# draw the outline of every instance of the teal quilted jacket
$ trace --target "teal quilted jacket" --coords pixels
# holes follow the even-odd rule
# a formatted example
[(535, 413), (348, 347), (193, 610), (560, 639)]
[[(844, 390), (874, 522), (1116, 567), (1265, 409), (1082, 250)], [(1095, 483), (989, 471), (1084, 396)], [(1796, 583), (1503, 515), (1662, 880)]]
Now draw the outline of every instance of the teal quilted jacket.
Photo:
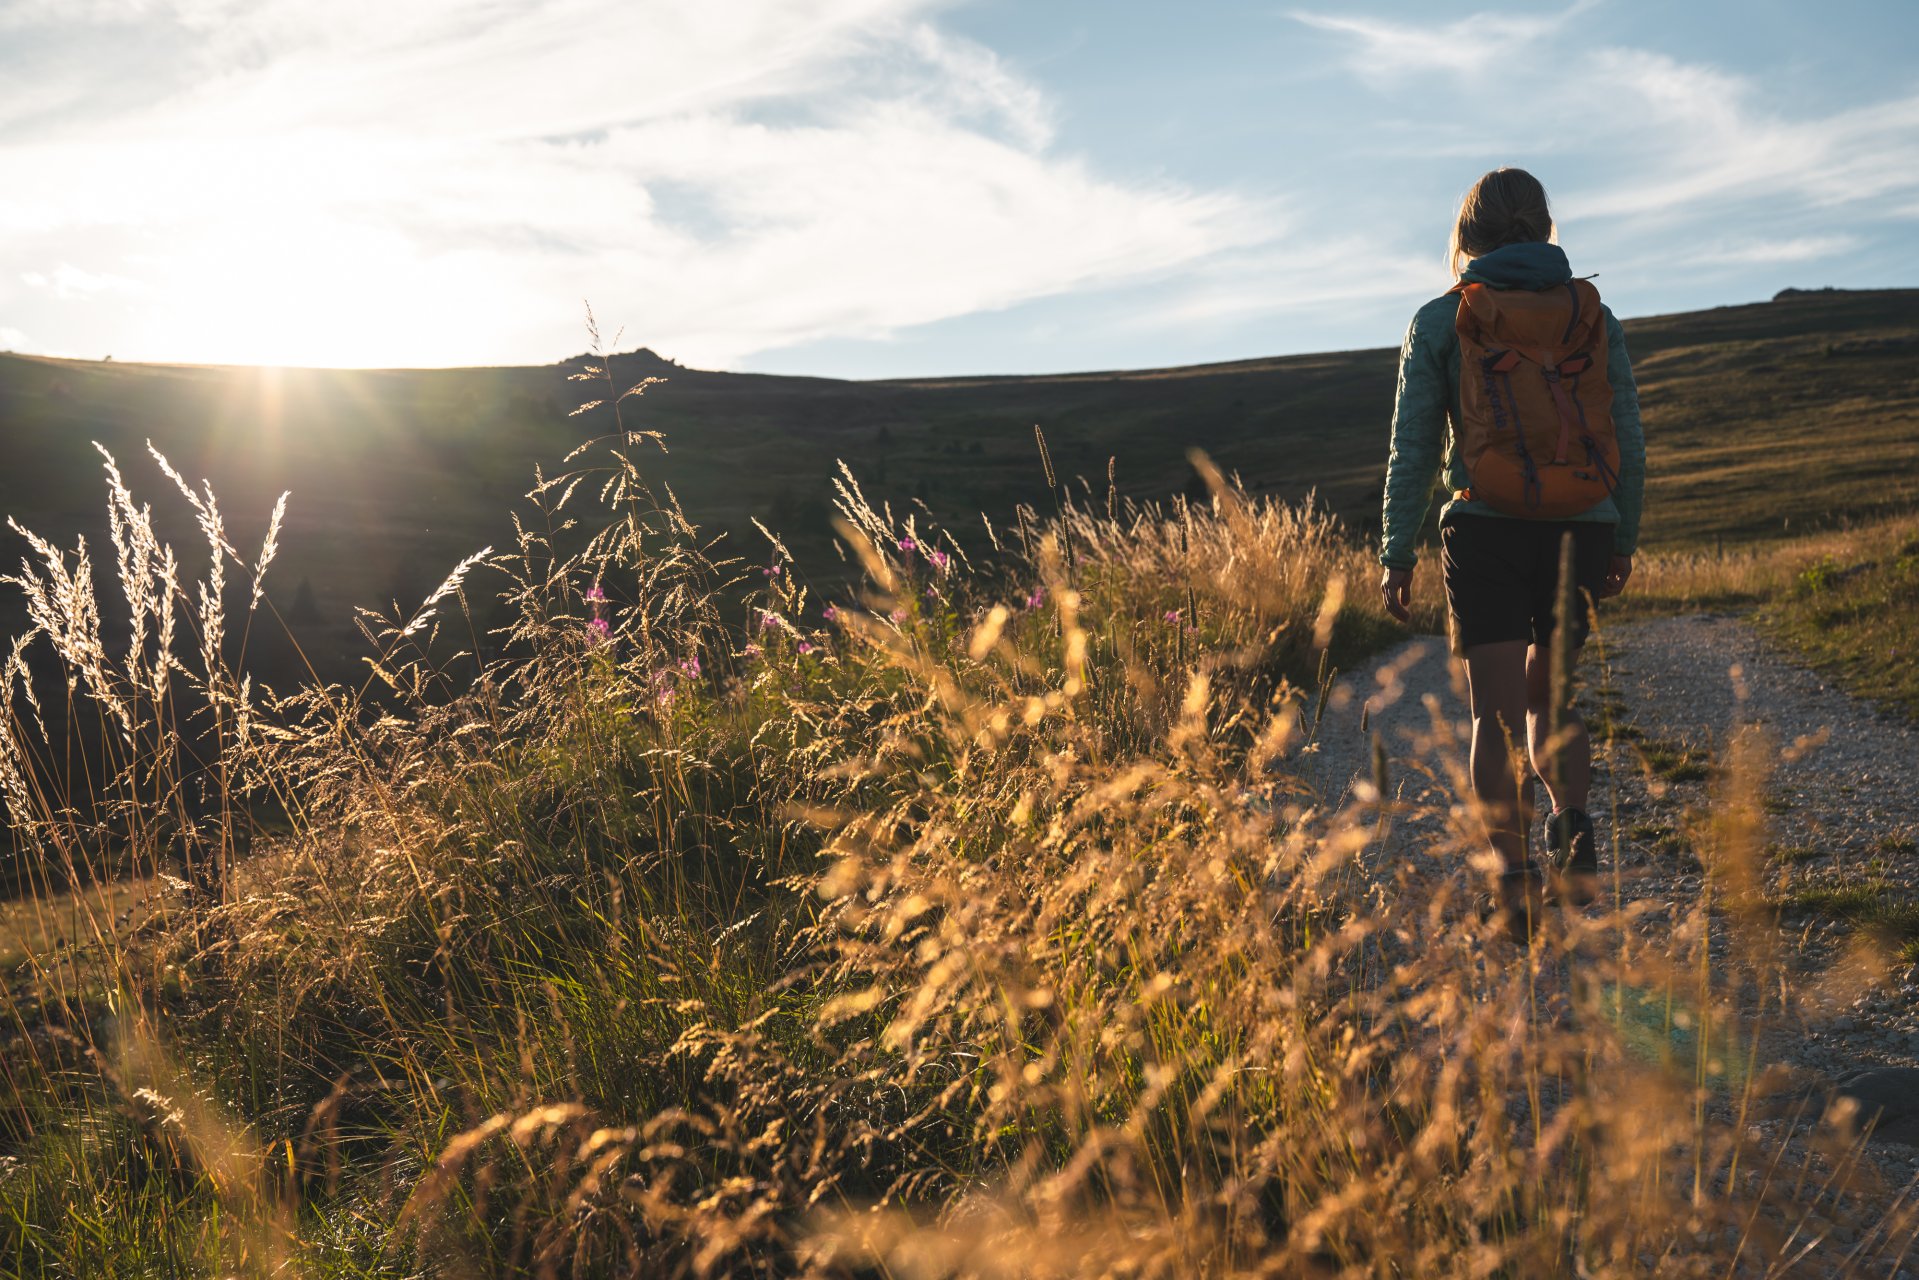
[[(1435, 480), (1443, 466), (1449, 494), (1469, 488), (1469, 478), (1452, 445), (1447, 416), (1460, 413), (1459, 346), (1455, 326), (1458, 296), (1444, 295), (1421, 306), (1408, 329), (1402, 349), (1383, 504), (1380, 562), (1388, 567), (1410, 569), (1415, 563), (1417, 538), (1430, 508)], [(1637, 545), (1645, 471), (1644, 441), (1636, 388), (1621, 325), (1607, 308), (1607, 374), (1614, 391), (1612, 413), (1619, 452), (1619, 484), (1611, 498), (1573, 519), (1615, 523), (1614, 548), (1618, 555), (1633, 555)], [(1462, 279), (1501, 288), (1551, 289), (1571, 278), (1570, 268), (1560, 247), (1548, 244), (1509, 245), (1471, 262)], [(1447, 500), (1440, 520), (1456, 513), (1507, 517), (1479, 500)]]

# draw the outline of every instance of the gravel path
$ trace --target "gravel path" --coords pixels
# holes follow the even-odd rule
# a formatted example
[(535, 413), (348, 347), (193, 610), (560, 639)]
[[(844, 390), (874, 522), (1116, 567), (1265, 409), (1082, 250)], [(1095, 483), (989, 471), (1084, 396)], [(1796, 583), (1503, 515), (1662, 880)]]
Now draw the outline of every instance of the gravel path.
[[(1730, 732), (1741, 723), (1761, 726), (1780, 750), (1767, 793), (1770, 890), (1782, 899), (1807, 888), (1867, 885), (1886, 904), (1919, 900), (1919, 727), (1845, 693), (1779, 653), (1739, 617), (1700, 615), (1649, 622), (1621, 633), (1612, 665), (1628, 718), (1648, 739), (1693, 746), (1718, 759)], [(1919, 1064), (1919, 966), (1903, 966), (1883, 975), (1839, 1010), (1805, 1007), (1805, 1036), (1794, 1058), (1830, 1076), (1869, 1062), (1908, 1066)], [(1809, 970), (1822, 970), (1835, 962), (1854, 926), (1816, 913), (1791, 913), (1785, 921)], [(1704, 787), (1675, 787), (1667, 805), (1704, 806)]]
[[(1596, 743), (1592, 798), (1604, 865), (1616, 834), (1624, 896), (1656, 904), (1644, 922), (1650, 932), (1668, 928), (1696, 906), (1704, 877), (1692, 845), (1714, 815), (1713, 774), (1740, 726), (1755, 726), (1768, 736), (1772, 770), (1764, 791), (1765, 891), (1785, 903), (1810, 889), (1865, 886), (1880, 904), (1919, 902), (1919, 728), (1847, 694), (1790, 660), (1737, 615), (1696, 614), (1616, 626), (1586, 653), (1582, 704), (1598, 738), (1598, 708), (1610, 706), (1621, 729), (1610, 762)], [(1338, 682), (1322, 722), (1313, 773), (1329, 800), (1372, 773), (1371, 732), (1378, 731), (1388, 751), (1396, 798), (1412, 809), (1385, 857), (1419, 858), (1457, 799), (1447, 770), (1432, 767), (1434, 710), (1463, 747), (1470, 727), (1466, 704), (1442, 637), (1414, 639)], [(1851, 1071), (1919, 1066), (1919, 965), (1897, 963), (1868, 975), (1845, 967), (1859, 952), (1859, 926), (1827, 910), (1786, 910), (1779, 930), (1792, 979), (1789, 1008), (1759, 1040), (1760, 1061), (1786, 1065), (1810, 1081), (1834, 1081)], [(1919, 1146), (1875, 1141), (1869, 1154), (1891, 1186), (1903, 1185), (1919, 1173)]]

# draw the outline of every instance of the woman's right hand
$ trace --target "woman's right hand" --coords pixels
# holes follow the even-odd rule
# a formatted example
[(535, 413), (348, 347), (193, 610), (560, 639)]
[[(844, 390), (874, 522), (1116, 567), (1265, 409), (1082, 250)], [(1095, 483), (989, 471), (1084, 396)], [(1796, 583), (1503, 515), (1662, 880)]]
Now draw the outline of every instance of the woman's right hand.
[(1381, 583), (1381, 589), (1385, 608), (1389, 615), (1402, 623), (1410, 623), (1410, 601), (1412, 578), (1412, 570), (1387, 567), (1384, 572)]
[(1633, 561), (1631, 556), (1623, 556), (1615, 554), (1611, 559), (1606, 577), (1598, 594), (1602, 600), (1618, 596), (1624, 591), (1633, 569)]

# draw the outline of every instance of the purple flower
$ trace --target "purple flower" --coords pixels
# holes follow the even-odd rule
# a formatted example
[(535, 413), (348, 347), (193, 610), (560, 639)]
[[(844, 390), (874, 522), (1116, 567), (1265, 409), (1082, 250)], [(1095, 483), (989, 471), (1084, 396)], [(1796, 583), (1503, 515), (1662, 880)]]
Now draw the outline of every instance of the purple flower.
[(759, 657), (761, 653), (761, 647), (754, 643), (748, 643), (742, 651), (742, 656), (751, 659)]
[(584, 599), (590, 603), (596, 604), (605, 602), (607, 597), (599, 581), (597, 579), (584, 595)]
[(929, 599), (936, 600), (940, 598), (938, 588), (932, 584), (928, 584), (925, 589), (924, 594)]
[(935, 568), (943, 572), (947, 570), (950, 563), (950, 556), (942, 550), (935, 549), (928, 552), (927, 559)]
[(827, 605), (822, 611), (822, 616), (826, 621), (831, 622), (837, 619), (839, 612), (835, 606), (831, 605)]
[(1024, 604), (1027, 609), (1039, 609), (1044, 602), (1045, 594), (1043, 587), (1035, 587), (1025, 599)]
[(698, 655), (694, 653), (679, 664), (679, 669), (688, 676), (696, 678), (700, 676), (702, 668)]
[(905, 622), (908, 616), (908, 612), (903, 608), (895, 608), (889, 615), (892, 621), (897, 624)]
[(770, 611), (760, 610), (757, 626), (759, 630), (767, 631), (776, 629), (779, 621), (778, 615)]
[(1177, 609), (1165, 611), (1163, 617), (1163, 621), (1168, 624), (1177, 624), (1181, 616), (1181, 610)]
[(909, 555), (916, 549), (917, 545), (916, 541), (910, 537), (906, 537), (898, 540), (898, 548)]
[(812, 653), (816, 646), (807, 641), (799, 641), (796, 647), (798, 653), (803, 655)]
[(590, 638), (592, 642), (597, 643), (607, 640), (610, 636), (610, 626), (607, 619), (596, 617), (589, 621), (587, 625), (591, 634)]
[(764, 577), (771, 578), (780, 576), (782, 572), (782, 565), (775, 563), (761, 570)]

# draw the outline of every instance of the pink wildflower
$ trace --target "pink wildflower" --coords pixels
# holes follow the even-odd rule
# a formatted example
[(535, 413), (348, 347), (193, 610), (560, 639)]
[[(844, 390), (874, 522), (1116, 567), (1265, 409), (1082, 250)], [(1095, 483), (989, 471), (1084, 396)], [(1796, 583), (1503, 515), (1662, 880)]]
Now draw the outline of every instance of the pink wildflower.
[(592, 642), (597, 643), (607, 640), (610, 636), (610, 626), (607, 620), (603, 618), (595, 617), (587, 623)]
[(897, 624), (905, 622), (908, 616), (908, 612), (903, 608), (895, 608), (889, 615), (892, 621)]
[(700, 660), (697, 654), (693, 654), (679, 664), (679, 669), (688, 676), (696, 678), (700, 676), (702, 669)]
[(1044, 602), (1045, 594), (1043, 587), (1035, 587), (1025, 599), (1025, 607), (1030, 610), (1040, 608)]
[(910, 537), (906, 537), (898, 540), (898, 548), (909, 555), (916, 549), (917, 545), (916, 541)]
[(1178, 608), (1164, 612), (1163, 621), (1168, 624), (1177, 624), (1181, 616), (1181, 612)]
[(807, 641), (801, 641), (796, 645), (797, 652), (803, 655), (812, 653), (816, 646)]
[(835, 606), (827, 605), (822, 611), (822, 616), (826, 621), (831, 622), (837, 619), (839, 612)]
[(602, 603), (607, 600), (607, 596), (597, 579), (592, 586), (586, 591), (584, 598), (587, 602), (595, 604)]
[(928, 552), (927, 559), (935, 568), (943, 572), (947, 570), (950, 563), (950, 556), (942, 550), (935, 549)]

